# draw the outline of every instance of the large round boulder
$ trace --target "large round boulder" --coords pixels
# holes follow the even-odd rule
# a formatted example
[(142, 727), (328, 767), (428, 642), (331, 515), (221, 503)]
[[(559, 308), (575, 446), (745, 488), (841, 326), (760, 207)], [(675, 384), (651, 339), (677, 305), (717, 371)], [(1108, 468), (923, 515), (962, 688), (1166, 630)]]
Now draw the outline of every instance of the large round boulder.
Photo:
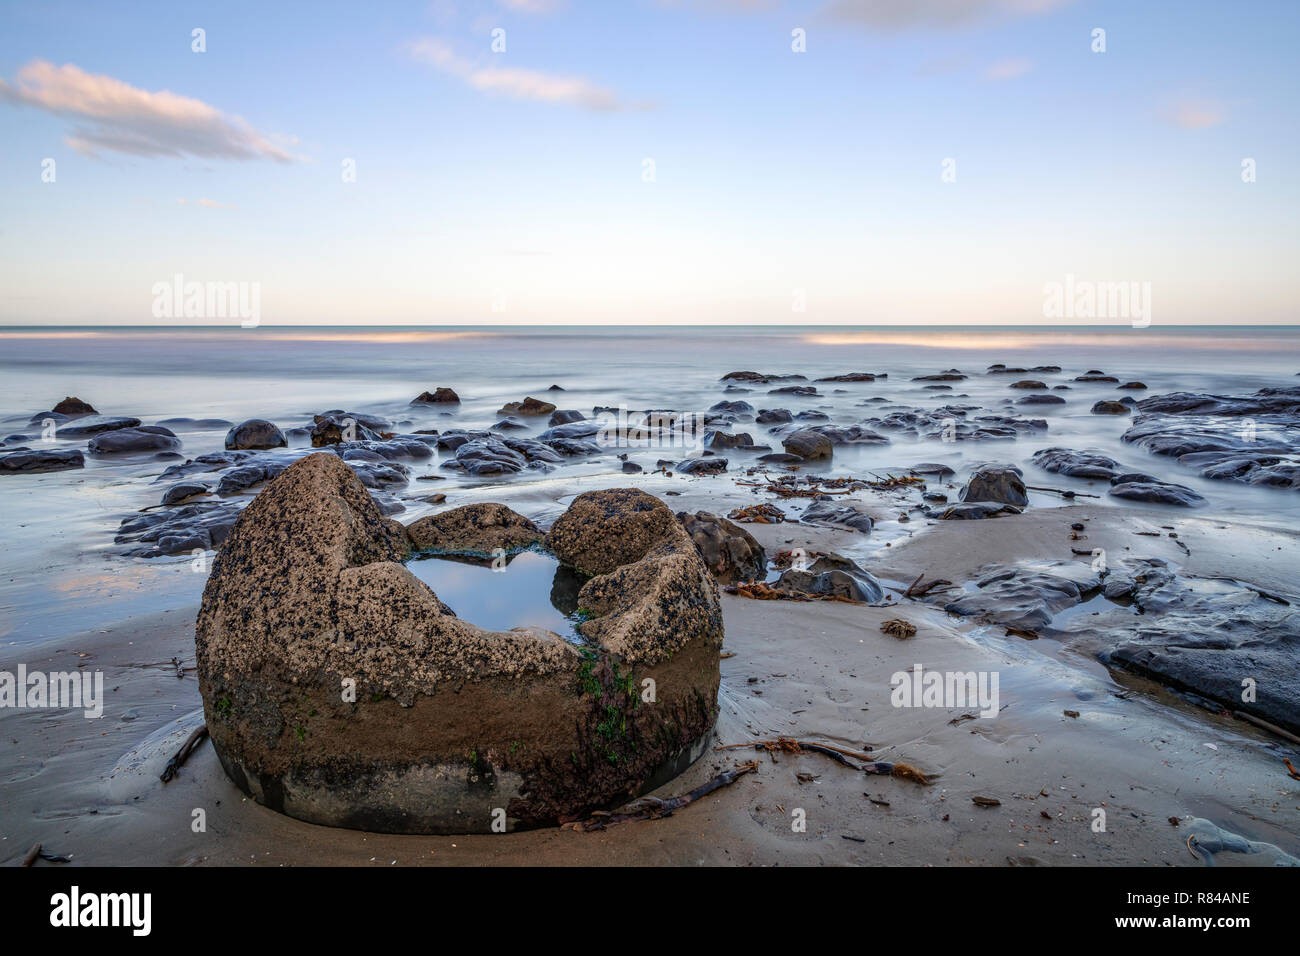
[(259, 450), (286, 446), (287, 442), (284, 433), (272, 422), (260, 419), (249, 419), (231, 428), (226, 435), (224, 445), (227, 450)]
[[(383, 516), (352, 470), (334, 454), (316, 453), (291, 464), (241, 514), (213, 565), (197, 621), (197, 670), (210, 734), (223, 767), (239, 788), (271, 808), (310, 822), (388, 832), (457, 833), (553, 824), (620, 803), (665, 782), (705, 751), (716, 717), (722, 623), (717, 588), (689, 538), (662, 501), (624, 489), (581, 495), (557, 523), (560, 560), (593, 575), (577, 594), (585, 616), (579, 644), (536, 626), (495, 632), (456, 617), (402, 562), (433, 523), (412, 531)], [(447, 551), (506, 547), (526, 519), (497, 512), (491, 525), (473, 520), (486, 510), (456, 516), (457, 509), (434, 517)]]

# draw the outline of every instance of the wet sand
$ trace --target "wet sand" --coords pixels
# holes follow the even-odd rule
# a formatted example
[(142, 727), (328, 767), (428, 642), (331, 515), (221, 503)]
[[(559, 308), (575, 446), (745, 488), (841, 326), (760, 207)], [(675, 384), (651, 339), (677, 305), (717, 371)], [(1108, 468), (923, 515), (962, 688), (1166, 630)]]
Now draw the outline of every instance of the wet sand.
[[(816, 753), (772, 758), (745, 749), (710, 752), (656, 795), (683, 793), (738, 762), (759, 757), (759, 770), (667, 818), (588, 833), (554, 829), (485, 836), (393, 836), (311, 826), (259, 807), (228, 782), (207, 742), (166, 786), (157, 779), (165, 762), (203, 717), (193, 672), (177, 679), (173, 656), (192, 666), (194, 604), (136, 617), (40, 645), (0, 648), (0, 668), (102, 669), (108, 698), (103, 719), (87, 721), (79, 711), (0, 710), (0, 798), (4, 806), (0, 861), (14, 863), (37, 841), (83, 865), (516, 865), (839, 865), (1204, 865), (1186, 847), (1187, 829), (1168, 818), (1204, 817), (1225, 829), (1300, 855), (1300, 782), (1289, 779), (1280, 759), (1297, 748), (1243, 722), (1206, 711), (1149, 681), (1113, 672), (1046, 639), (1017, 645), (983, 640), (966, 621), (916, 601), (881, 607), (822, 602), (763, 602), (723, 595), (726, 641), (716, 745), (740, 744), (785, 735), (860, 749), (869, 745), (879, 760), (907, 762), (933, 777), (933, 786), (854, 771)], [(849, 553), (885, 582), (909, 582), (921, 571), (963, 582), (981, 565), (1024, 558), (1069, 559), (1069, 523), (1087, 515), (1089, 545), (1128, 555), (1167, 557), (1201, 573), (1231, 573), (1294, 599), (1297, 535), (1168, 513), (1072, 506), (977, 522), (895, 523), (900, 509), (888, 496), (875, 496), (867, 508), (883, 520), (871, 536), (794, 524), (745, 526), (770, 550), (793, 546)], [(890, 676), (917, 663), (929, 669), (1000, 672), (1001, 714), (952, 724), (962, 711), (891, 707)], [(760, 499), (730, 480), (607, 476), (599, 485), (634, 485), (663, 496), (673, 510), (725, 511)], [(448, 506), (498, 499), (537, 518), (554, 517), (573, 495), (597, 485), (596, 480), (468, 491)], [(880, 622), (896, 616), (914, 623), (918, 634), (903, 642), (880, 632)], [(1169, 539), (1133, 536), (1152, 526), (1175, 525), (1190, 557)], [(1267, 864), (1266, 857), (1222, 853), (1216, 865)], [(1098, 807), (1106, 811), (1106, 832), (1091, 828)], [(791, 828), (796, 810), (804, 811), (806, 832)], [(196, 808), (206, 815), (206, 831), (193, 830)], [(976, 807), (972, 796), (995, 798), (1000, 806)]]

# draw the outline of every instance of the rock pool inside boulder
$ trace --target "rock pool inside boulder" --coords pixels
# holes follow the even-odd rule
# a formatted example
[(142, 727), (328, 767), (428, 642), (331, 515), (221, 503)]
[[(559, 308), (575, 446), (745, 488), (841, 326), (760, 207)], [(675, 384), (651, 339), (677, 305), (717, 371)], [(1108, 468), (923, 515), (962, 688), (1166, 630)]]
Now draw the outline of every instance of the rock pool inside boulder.
[[(716, 721), (723, 628), (717, 585), (682, 526), (662, 501), (637, 489), (617, 488), (581, 493), (547, 531), (500, 503), (480, 502), (432, 514), (405, 526), (384, 515), (349, 466), (332, 454), (314, 453), (288, 466), (244, 509), (214, 564), (196, 623), (196, 659), (209, 734), (225, 772), (247, 795), (272, 809), (314, 823), (383, 832), (470, 833), (553, 825), (624, 803), (678, 775), (706, 751)], [(513, 553), (504, 573), (492, 571), (493, 556)], [(584, 608), (580, 642), (573, 633), (577, 607)], [(449, 555), (477, 556), (475, 564), (450, 560)]]
[(534, 626), (552, 631), (574, 644), (584, 644), (585, 640), (576, 628), (585, 618), (579, 614), (578, 592), (588, 577), (562, 564), (553, 555), (539, 550), (527, 550), (499, 559), (485, 559), (449, 554), (416, 554), (405, 564), (408, 569), (435, 592), (440, 600), (454, 611), (458, 617), (494, 631), (507, 631), (515, 627)]

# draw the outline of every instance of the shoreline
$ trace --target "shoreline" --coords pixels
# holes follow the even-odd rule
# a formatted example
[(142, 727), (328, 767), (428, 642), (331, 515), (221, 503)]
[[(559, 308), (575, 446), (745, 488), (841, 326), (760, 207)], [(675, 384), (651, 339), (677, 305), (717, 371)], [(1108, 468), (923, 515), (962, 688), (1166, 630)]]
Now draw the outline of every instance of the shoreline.
[[(711, 749), (683, 774), (654, 793), (661, 797), (689, 791), (737, 761), (761, 757), (758, 771), (667, 818), (588, 833), (549, 829), (488, 836), (402, 837), (311, 826), (259, 807), (227, 781), (209, 744), (203, 744), (169, 785), (157, 781), (161, 767), (202, 717), (193, 674), (177, 679), (172, 656), (192, 663), (194, 605), (151, 614), (33, 646), (0, 650), (0, 669), (11, 668), (17, 657), (55, 669), (103, 667), (109, 707), (99, 722), (64, 712), (0, 711), (6, 745), (0, 767), (8, 818), (0, 858), (14, 862), (38, 839), (79, 864), (458, 864), (633, 864), (1202, 865), (1185, 847), (1186, 832), (1167, 819), (1199, 817), (1294, 856), (1300, 853), (1300, 786), (1288, 779), (1280, 761), (1288, 744), (1243, 722), (1212, 714), (1144, 678), (1072, 661), (1068, 648), (1026, 659), (977, 638), (975, 628), (932, 605), (907, 600), (889, 608), (822, 602), (761, 602), (724, 594), (725, 643), (715, 747), (786, 735), (872, 750), (877, 759), (904, 761), (935, 777), (928, 789), (901, 779), (863, 776), (816, 754), (768, 756)], [(875, 543), (869, 568), (885, 579), (902, 581), (924, 564), (934, 573), (965, 574), (994, 559), (1049, 556), (1076, 506), (981, 522), (941, 522), (903, 542)], [(927, 668), (1001, 671), (1003, 711), (997, 719), (949, 723), (959, 712), (891, 708), (888, 677), (920, 660)], [(814, 550), (867, 550), (868, 536), (791, 523), (745, 526), (769, 549), (793, 543)], [(1236, 552), (1235, 561), (1272, 586), (1285, 576), (1278, 566), (1295, 557), (1296, 536), (1233, 526), (1234, 533), (1291, 550)], [(673, 509), (726, 511), (755, 497), (716, 479), (691, 479), (668, 502)], [(1177, 520), (1195, 559), (1212, 566), (1238, 544), (1194, 516)], [(1131, 518), (1094, 508), (1089, 537), (1121, 550), (1133, 531)], [(916, 636), (903, 642), (880, 632), (881, 621), (901, 616), (917, 626)], [(1092, 810), (1109, 807), (1107, 833), (1091, 832)], [(806, 810), (807, 832), (791, 832), (790, 809)], [(191, 816), (198, 807), (206, 812), (207, 833), (192, 833)], [(1214, 862), (1230, 865), (1262, 861), (1224, 853)], [(972, 795), (998, 799), (998, 807), (975, 807)]]

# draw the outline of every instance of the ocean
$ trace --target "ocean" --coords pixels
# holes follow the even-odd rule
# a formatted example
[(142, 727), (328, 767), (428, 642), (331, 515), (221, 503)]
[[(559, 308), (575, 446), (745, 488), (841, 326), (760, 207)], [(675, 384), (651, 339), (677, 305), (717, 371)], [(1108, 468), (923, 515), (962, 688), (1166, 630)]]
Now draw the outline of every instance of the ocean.
[[(889, 434), (889, 444), (839, 446), (823, 471), (836, 475), (894, 474), (919, 461), (942, 462), (958, 471), (985, 460), (1016, 464), (1033, 484), (1095, 493), (1097, 507), (1130, 507), (1085, 482), (1044, 473), (1029, 461), (1034, 450), (1054, 446), (1098, 450), (1128, 466), (1193, 489), (1207, 499), (1199, 514), (1292, 528), (1300, 512), (1294, 490), (1205, 479), (1171, 459), (1155, 457), (1120, 440), (1131, 417), (1091, 414), (1094, 401), (1186, 391), (1234, 395), (1300, 382), (1300, 328), (1236, 326), (1127, 328), (675, 327), (429, 328), (360, 326), (237, 328), (7, 328), (0, 331), (0, 431), (8, 436), (1, 451), (35, 444), (31, 418), (71, 394), (105, 414), (134, 416), (149, 425), (163, 419), (267, 419), (288, 430), (331, 408), (386, 417), (398, 432), (491, 427), (504, 403), (532, 396), (591, 416), (594, 408), (667, 409), (704, 414), (721, 400), (824, 414), (831, 424), (853, 424), (896, 408), (931, 409), (950, 404), (978, 406), (987, 413), (1045, 420), (1047, 430), (1010, 441), (944, 442)], [(190, 573), (190, 557), (126, 558), (113, 540), (121, 521), (158, 504), (164, 486), (153, 482), (167, 464), (148, 456), (87, 457), (85, 469), (1, 477), (0, 640), (23, 644), (157, 609), (196, 604), (203, 576)], [(614, 453), (566, 460), (547, 470), (478, 479), (440, 467), (452, 453), (441, 451), (428, 461), (411, 463), (411, 484), (392, 495), (405, 509), (403, 523), (433, 508), (416, 496), (465, 488), (621, 477), (623, 463)], [(819, 378), (853, 372), (887, 373), (875, 382), (819, 383), (817, 397), (767, 393), (789, 383), (735, 384), (729, 392), (721, 376), (738, 369)], [(187, 458), (222, 450), (227, 425), (173, 426)], [(1011, 380), (1037, 377), (1067, 400), (1061, 405), (1016, 406)], [(453, 409), (410, 406), (412, 397), (438, 387), (452, 387), (462, 399)], [(1114, 384), (1072, 382), (1090, 369), (1149, 386), (1145, 391), (1118, 391)], [(985, 374), (993, 363), (1027, 367), (1060, 365), (1062, 372), (1011, 377)], [(618, 450), (651, 473), (666, 450), (630, 448)], [(765, 425), (737, 422), (732, 429), (781, 451)], [(757, 453), (727, 450), (728, 475), (756, 465)], [(954, 368), (969, 378), (941, 383), (911, 381)], [(511, 436), (533, 437), (547, 426), (544, 415)], [(1031, 507), (1061, 505), (1058, 496), (1035, 492)], [(59, 441), (60, 447), (85, 447), (84, 439)], [(443, 476), (437, 483), (416, 481), (421, 473)]]

